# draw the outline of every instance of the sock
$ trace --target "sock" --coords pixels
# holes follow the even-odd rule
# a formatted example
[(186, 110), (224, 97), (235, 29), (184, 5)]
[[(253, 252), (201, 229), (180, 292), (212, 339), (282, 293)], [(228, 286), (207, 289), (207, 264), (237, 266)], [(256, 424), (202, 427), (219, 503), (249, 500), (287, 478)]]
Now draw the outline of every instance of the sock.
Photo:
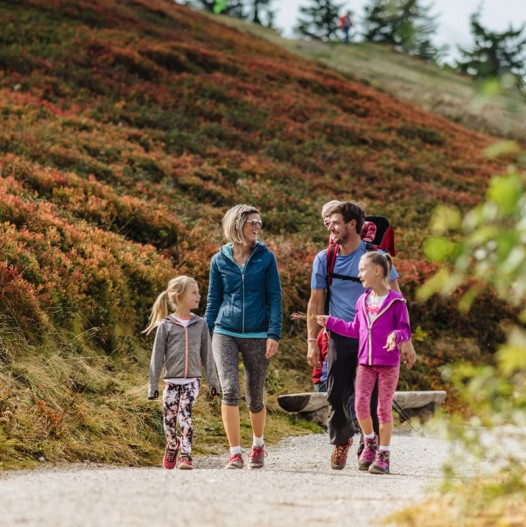
[(364, 434), (364, 438), (367, 439), (374, 439), (375, 435), (374, 431), (370, 434)]
[(264, 440), (263, 436), (259, 437), (253, 436), (253, 447), (260, 448), (264, 446)]
[(233, 455), (237, 453), (238, 454), (242, 454), (241, 446), (233, 446), (235, 447), (230, 447), (230, 454)]
[(380, 451), (385, 451), (389, 452), (390, 450), (390, 446), (388, 446), (380, 445), (379, 448)]

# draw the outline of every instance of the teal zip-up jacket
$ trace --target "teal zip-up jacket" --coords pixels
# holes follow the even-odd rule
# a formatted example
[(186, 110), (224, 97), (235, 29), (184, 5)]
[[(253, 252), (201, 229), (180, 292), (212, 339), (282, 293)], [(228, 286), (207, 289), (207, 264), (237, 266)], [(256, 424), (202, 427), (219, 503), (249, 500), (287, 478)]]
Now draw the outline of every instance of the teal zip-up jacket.
[(267, 338), (279, 341), (281, 336), (281, 318), (282, 314), (281, 299), (281, 285), (275, 256), (262, 242), (258, 242), (242, 268), (232, 258), (232, 244), (224, 245), (212, 258), (210, 270), (208, 296), (205, 317), (211, 334), (216, 328), (239, 334), (266, 333)]

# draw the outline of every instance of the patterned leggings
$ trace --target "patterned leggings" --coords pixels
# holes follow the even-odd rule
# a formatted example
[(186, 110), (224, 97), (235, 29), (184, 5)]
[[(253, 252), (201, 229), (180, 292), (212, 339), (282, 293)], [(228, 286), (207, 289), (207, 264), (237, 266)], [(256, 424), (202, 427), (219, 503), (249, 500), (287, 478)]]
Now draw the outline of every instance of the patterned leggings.
[(392, 404), (399, 376), (399, 366), (369, 366), (359, 364), (357, 370), (355, 390), (355, 404), (356, 414), (359, 420), (363, 420), (367, 418), (371, 415), (370, 406), (371, 394), (376, 383), (378, 380), (378, 419), (381, 424), (388, 423), (393, 421), (392, 410)]
[(177, 422), (179, 422), (181, 433), (181, 453), (187, 455), (191, 455), (192, 439), (193, 433), (191, 412), (193, 405), (199, 392), (200, 380), (196, 379), (194, 381), (181, 385), (165, 382), (163, 394), (163, 409), (164, 413), (163, 424), (168, 446), (175, 449), (177, 446)]

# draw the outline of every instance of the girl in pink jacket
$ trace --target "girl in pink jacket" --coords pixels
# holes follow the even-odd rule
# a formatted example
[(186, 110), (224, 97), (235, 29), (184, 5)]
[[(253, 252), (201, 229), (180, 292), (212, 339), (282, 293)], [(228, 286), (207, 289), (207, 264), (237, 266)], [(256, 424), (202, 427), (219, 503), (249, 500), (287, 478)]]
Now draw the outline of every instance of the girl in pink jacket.
[[(412, 339), (408, 313), (405, 300), (402, 295), (389, 288), (388, 279), (392, 263), (390, 255), (379, 252), (368, 252), (361, 258), (359, 266), (359, 278), (366, 291), (357, 301), (354, 322), (349, 322), (329, 316), (317, 316), (317, 322), (328, 330), (349, 337), (359, 339), (358, 363), (355, 389), (356, 397), (355, 402), (356, 414), (364, 436), (365, 447), (358, 459), (359, 469), (378, 474), (389, 474), (390, 443), (393, 427), (392, 404), (399, 376), (400, 364), (399, 344)], [(378, 403), (378, 413), (380, 425), (380, 439), (374, 434), (370, 411), (370, 402), (372, 391), (377, 381), (379, 390)]]

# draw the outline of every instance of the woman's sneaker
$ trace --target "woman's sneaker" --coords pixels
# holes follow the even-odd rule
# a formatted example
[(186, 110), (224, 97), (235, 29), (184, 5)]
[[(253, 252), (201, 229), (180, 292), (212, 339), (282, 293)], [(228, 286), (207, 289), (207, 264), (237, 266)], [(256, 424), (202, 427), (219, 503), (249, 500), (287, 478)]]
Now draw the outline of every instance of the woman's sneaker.
[(238, 453), (234, 453), (236, 454), (231, 455), (227, 462), (225, 466), (225, 469), (242, 469), (244, 465), (242, 454)]
[(164, 468), (169, 470), (174, 469), (177, 461), (177, 457), (180, 444), (178, 440), (177, 446), (175, 448), (171, 448), (167, 445), (164, 456), (163, 460), (163, 464)]
[(389, 474), (390, 456), (390, 451), (384, 451), (378, 450), (375, 457), (374, 462), (370, 466), (368, 470), (370, 473), (377, 474)]
[(252, 448), (249, 454), (249, 459), (248, 468), (253, 469), (262, 468), (264, 465), (264, 459), (267, 455), (264, 449), (264, 446), (260, 447), (252, 447)]
[(358, 458), (358, 462), (359, 470), (368, 470), (374, 461), (378, 446), (378, 436), (375, 435), (375, 437), (370, 439), (364, 438), (364, 444), (363, 449), (361, 453)]
[(178, 469), (188, 470), (192, 470), (193, 466), (191, 456), (186, 454), (182, 454), (180, 457), (178, 465)]
[(346, 464), (348, 452), (352, 444), (352, 437), (347, 442), (340, 445), (335, 446), (331, 456), (331, 468), (336, 470), (340, 470), (344, 468)]

